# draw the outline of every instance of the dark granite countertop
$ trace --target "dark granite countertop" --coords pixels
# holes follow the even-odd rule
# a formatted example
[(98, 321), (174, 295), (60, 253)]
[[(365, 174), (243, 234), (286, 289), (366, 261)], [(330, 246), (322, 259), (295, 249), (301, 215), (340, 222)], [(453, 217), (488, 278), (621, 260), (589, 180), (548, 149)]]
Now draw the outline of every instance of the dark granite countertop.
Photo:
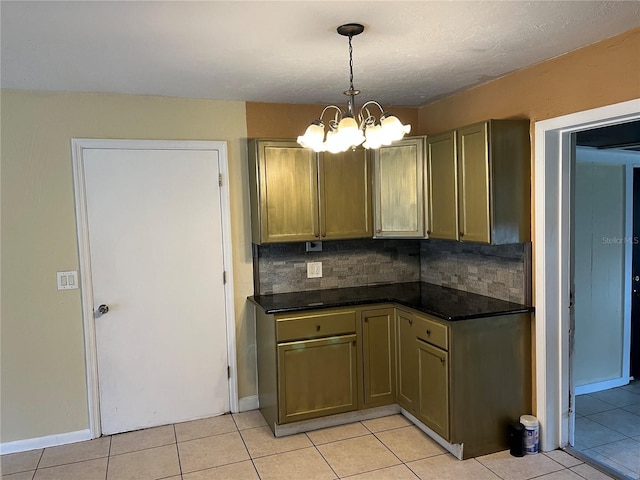
[(248, 298), (268, 314), (284, 313), (314, 309), (362, 305), (378, 303), (394, 303), (450, 321), (464, 320), (483, 317), (532, 312), (533, 307), (423, 282), (409, 282), (392, 284), (308, 291), (254, 296)]

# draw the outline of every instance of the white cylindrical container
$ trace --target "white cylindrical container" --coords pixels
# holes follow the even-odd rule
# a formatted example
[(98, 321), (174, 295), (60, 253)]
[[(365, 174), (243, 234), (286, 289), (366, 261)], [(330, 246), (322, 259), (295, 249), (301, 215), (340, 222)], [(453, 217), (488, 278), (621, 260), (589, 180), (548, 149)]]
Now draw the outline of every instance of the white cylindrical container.
[(523, 447), (525, 454), (536, 454), (539, 450), (539, 423), (537, 417), (530, 415), (522, 415), (520, 418), (520, 423), (524, 426)]

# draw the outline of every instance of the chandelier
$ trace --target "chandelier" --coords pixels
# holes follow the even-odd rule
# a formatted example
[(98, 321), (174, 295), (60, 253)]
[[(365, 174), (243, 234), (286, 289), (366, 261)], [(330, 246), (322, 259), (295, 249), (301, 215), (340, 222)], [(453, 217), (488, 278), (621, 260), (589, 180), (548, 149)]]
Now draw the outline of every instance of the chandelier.
[[(302, 136), (298, 136), (297, 141), (301, 146), (312, 149), (317, 152), (327, 151), (331, 153), (339, 153), (358, 146), (362, 144), (364, 148), (375, 149), (400, 139), (406, 134), (410, 132), (411, 126), (402, 124), (397, 117), (386, 112), (378, 102), (371, 100), (364, 103), (360, 109), (356, 122), (355, 111), (355, 96), (361, 92), (353, 87), (353, 78), (352, 37), (358, 35), (364, 31), (364, 26), (356, 23), (348, 23), (338, 27), (337, 32), (341, 35), (348, 37), (349, 47), (349, 60), (350, 82), (349, 89), (343, 92), (349, 98), (346, 112), (334, 105), (328, 105), (322, 111), (319, 118), (311, 123)], [(325, 124), (322, 118), (329, 109), (335, 112), (334, 117), (328, 121), (328, 130), (325, 136)], [(379, 120), (370, 112), (375, 106), (379, 111)]]

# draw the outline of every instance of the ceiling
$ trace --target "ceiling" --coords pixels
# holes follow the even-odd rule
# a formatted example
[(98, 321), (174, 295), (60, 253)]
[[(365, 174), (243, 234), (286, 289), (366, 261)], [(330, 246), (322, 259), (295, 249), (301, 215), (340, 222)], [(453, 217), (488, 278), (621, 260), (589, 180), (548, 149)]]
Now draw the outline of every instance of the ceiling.
[(353, 39), (354, 86), (362, 91), (361, 101), (375, 99), (385, 105), (418, 106), (636, 27), (640, 24), (640, 1), (300, 1), (141, 1), (137, 2), (119, 1), (0, 1), (1, 84), (3, 88), (37, 90), (106, 92), (287, 103), (342, 103), (349, 81), (347, 38), (336, 34), (337, 25), (354, 21), (365, 25), (365, 32)]

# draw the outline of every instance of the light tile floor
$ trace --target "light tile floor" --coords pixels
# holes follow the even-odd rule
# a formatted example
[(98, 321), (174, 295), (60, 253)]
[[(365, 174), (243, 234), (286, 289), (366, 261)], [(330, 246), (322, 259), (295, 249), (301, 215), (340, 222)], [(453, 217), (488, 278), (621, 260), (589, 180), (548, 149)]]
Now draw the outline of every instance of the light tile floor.
[(640, 381), (634, 381), (629, 385), (586, 395), (580, 395), (576, 397), (575, 448), (584, 454), (598, 461), (603, 463), (633, 479), (640, 479)]
[(308, 480), (347, 478), (353, 480), (417, 479), (444, 480), (523, 480), (535, 478), (542, 480), (601, 480), (611, 478), (561, 450), (518, 458), (513, 457), (506, 451), (463, 461), (457, 460), (400, 415), (396, 415), (275, 439), (259, 412), (253, 411), (131, 432), (79, 443), (2, 456), (3, 479), (10, 480), (230, 480)]

